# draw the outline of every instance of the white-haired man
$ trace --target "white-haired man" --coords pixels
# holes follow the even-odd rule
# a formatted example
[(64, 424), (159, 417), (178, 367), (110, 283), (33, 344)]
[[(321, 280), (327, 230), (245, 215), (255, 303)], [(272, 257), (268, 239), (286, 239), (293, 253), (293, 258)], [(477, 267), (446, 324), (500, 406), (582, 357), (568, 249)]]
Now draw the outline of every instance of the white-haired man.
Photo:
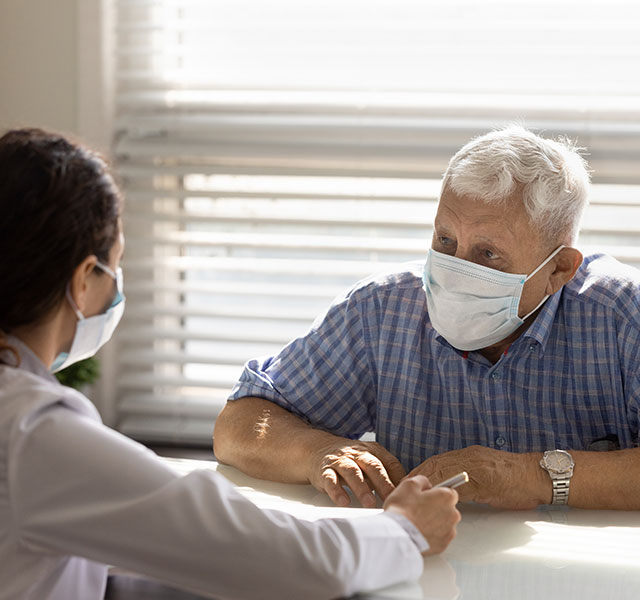
[[(282, 481), (309, 482), (341, 505), (349, 502), (343, 486), (349, 486), (365, 507), (374, 505), (373, 490), (384, 498), (409, 471), (438, 481), (464, 469), (470, 473), (471, 484), (461, 488), (460, 498), (507, 508), (525, 508), (552, 503), (588, 508), (640, 509), (640, 273), (603, 255), (584, 257), (575, 246), (579, 221), (588, 197), (589, 178), (585, 163), (571, 145), (546, 139), (515, 126), (474, 139), (453, 157), (445, 174), (428, 259), (417, 268), (361, 282), (335, 302), (305, 337), (292, 341), (278, 356), (249, 361), (216, 425), (214, 440), (217, 457), (255, 476)], [(356, 441), (367, 431), (376, 431), (376, 442)]]

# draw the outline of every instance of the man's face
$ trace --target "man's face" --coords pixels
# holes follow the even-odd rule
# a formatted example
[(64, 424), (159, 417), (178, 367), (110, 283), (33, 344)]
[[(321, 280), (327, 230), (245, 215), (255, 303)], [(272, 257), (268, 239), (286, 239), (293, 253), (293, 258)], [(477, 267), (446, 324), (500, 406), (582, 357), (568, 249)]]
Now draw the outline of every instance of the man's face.
[[(541, 240), (540, 235), (530, 223), (518, 189), (504, 204), (491, 205), (472, 199), (459, 196), (446, 188), (441, 196), (436, 215), (432, 247), (436, 251), (487, 267), (509, 273), (528, 274), (535, 270), (555, 248), (551, 248)], [(549, 276), (554, 269), (554, 261), (550, 261), (542, 270), (525, 283), (518, 314), (523, 316), (535, 308), (548, 291)]]

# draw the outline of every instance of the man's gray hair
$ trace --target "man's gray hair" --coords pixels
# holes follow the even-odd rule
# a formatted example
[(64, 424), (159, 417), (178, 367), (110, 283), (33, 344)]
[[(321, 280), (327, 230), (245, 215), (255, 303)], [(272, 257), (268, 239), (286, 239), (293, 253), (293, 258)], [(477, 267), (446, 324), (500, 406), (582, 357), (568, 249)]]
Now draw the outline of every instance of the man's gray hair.
[(562, 243), (575, 244), (583, 210), (587, 204), (590, 179), (587, 164), (571, 141), (545, 139), (520, 126), (514, 125), (473, 139), (457, 152), (450, 161), (443, 180), (442, 190), (449, 189), (457, 195), (473, 198), (491, 204), (504, 203), (519, 185), (522, 189), (522, 198), (531, 223), (536, 227), (543, 237), (551, 243)]

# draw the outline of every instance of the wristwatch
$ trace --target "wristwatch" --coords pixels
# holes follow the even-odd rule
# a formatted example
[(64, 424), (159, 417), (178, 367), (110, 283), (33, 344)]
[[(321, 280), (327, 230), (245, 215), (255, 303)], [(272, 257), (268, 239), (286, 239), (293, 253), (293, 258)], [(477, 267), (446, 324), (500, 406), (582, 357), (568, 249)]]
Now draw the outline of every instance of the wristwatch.
[(540, 461), (540, 466), (547, 471), (552, 481), (553, 490), (552, 505), (565, 505), (568, 503), (570, 482), (575, 464), (571, 455), (567, 452), (563, 450), (553, 450), (544, 452), (543, 457)]

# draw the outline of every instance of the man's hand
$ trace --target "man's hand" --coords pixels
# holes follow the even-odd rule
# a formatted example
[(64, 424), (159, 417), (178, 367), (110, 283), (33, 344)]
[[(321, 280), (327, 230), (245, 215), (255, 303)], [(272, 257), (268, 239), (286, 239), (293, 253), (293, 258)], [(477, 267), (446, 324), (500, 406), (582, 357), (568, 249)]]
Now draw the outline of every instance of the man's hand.
[(489, 504), (494, 507), (508, 509), (530, 509), (542, 504), (550, 503), (551, 497), (551, 483), (548, 475), (539, 465), (541, 453), (519, 454), (496, 450), (481, 446), (471, 446), (466, 448), (432, 456), (410, 472), (408, 477), (420, 474), (426, 476), (436, 484), (461, 471), (466, 471), (470, 478), (470, 482), (460, 488), (460, 500), (465, 501), (472, 501)]
[(354, 441), (336, 437), (331, 443), (317, 449), (312, 456), (309, 480), (316, 489), (327, 493), (334, 503), (339, 506), (348, 506), (351, 501), (342, 486), (348, 486), (364, 507), (374, 507), (376, 502), (372, 493), (373, 489), (382, 499), (386, 499), (405, 475), (405, 471), (398, 459), (376, 442)]
[(405, 478), (388, 497), (384, 504), (384, 509), (398, 513), (409, 519), (423, 535), (429, 544), (430, 548), (424, 555), (437, 554), (445, 550), (456, 534), (456, 526), (462, 517), (456, 507), (458, 495), (455, 490), (447, 488), (437, 488), (433, 489), (428, 479), (420, 475)]

